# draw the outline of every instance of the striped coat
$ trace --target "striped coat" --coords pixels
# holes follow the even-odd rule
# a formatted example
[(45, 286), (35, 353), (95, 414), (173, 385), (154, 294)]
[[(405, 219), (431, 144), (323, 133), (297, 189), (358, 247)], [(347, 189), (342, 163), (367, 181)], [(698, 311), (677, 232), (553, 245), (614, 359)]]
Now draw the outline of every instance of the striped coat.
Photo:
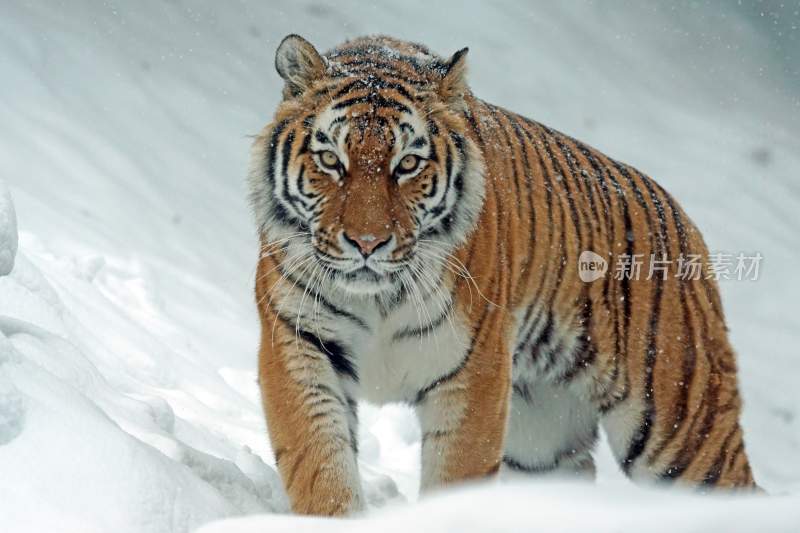
[[(383, 37), (359, 38), (321, 55), (304, 39), (289, 35), (277, 49), (276, 68), (285, 81), (284, 100), (253, 146), (249, 187), (262, 244), (255, 289), (262, 326), (259, 373), (265, 411), (276, 460), (295, 512), (341, 515), (364, 507), (357, 466), (357, 401), (404, 402), (416, 408), (422, 430), (422, 489), (428, 489), (496, 473), (593, 475), (592, 451), (602, 424), (621, 469), (634, 479), (728, 488), (755, 486), (743, 445), (734, 353), (729, 345), (717, 286), (706, 264), (708, 253), (700, 232), (665, 189), (639, 171), (553, 129), (475, 98), (466, 86), (465, 49), (444, 60), (422, 46)], [(682, 272), (689, 257), (696, 258), (693, 277)]]

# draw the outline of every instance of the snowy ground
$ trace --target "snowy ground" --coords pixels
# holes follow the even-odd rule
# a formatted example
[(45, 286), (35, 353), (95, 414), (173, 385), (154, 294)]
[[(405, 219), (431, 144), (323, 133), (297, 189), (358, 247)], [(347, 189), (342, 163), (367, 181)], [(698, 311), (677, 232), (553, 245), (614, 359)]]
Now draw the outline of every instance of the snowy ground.
[(653, 175), (682, 202), (714, 250), (760, 252), (765, 257), (759, 281), (723, 283), (723, 297), (740, 363), (746, 435), (757, 479), (775, 496), (768, 498), (712, 498), (634, 488), (621, 478), (602, 446), (598, 485), (534, 483), (472, 488), (405, 506), (416, 499), (419, 435), (412, 413), (401, 407), (362, 407), (361, 468), (372, 507), (391, 506), (359, 522), (320, 521), (273, 515), (219, 522), (204, 532), (409, 529), (457, 529), (623, 530), (630, 529), (785, 531), (800, 528), (800, 316), (795, 310), (800, 291), (800, 239), (795, 227), (800, 205), (800, 52), (797, 8), (769, 2), (751, 6), (699, 2), (668, 4), (569, 2), (534, 5), (529, 2), (455, 3), (439, 7), (420, 0), (380, 4), (289, 2), (156, 1), (105, 3), (86, 1), (0, 3), (0, 522), (2, 531), (183, 532), (224, 517), (287, 511), (267, 442), (254, 379), (257, 325), (251, 293), (257, 247), (243, 188), (249, 139), (270, 117), (281, 88), (272, 66), (275, 44), (287, 33), (299, 32), (323, 49), (359, 33), (382, 32), (425, 42), (444, 54), (469, 44), (472, 86), (478, 95), (575, 135)]

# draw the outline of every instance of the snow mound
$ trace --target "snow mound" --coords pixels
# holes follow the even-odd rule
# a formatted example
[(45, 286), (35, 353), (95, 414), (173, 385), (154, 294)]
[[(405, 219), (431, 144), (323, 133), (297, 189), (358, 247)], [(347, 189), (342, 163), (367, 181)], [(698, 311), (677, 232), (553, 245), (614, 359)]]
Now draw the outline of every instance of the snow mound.
[(10, 193), (4, 181), (0, 178), (0, 276), (9, 274), (13, 269), (18, 243), (16, 216)]
[(554, 532), (590, 531), (594, 533), (614, 533), (622, 531), (646, 531), (655, 533), (723, 531), (727, 533), (782, 533), (794, 530), (800, 522), (800, 498), (796, 496), (706, 496), (702, 498), (688, 493), (615, 485), (603, 488), (582, 483), (558, 483), (532, 482), (493, 486), (487, 484), (436, 495), (412, 506), (389, 509), (365, 518), (350, 520), (331, 520), (277, 516), (267, 516), (232, 519), (200, 528), (196, 533), (258, 533), (262, 532), (367, 533), (378, 531), (386, 533), (406, 533), (410, 531), (443, 532), (517, 532), (521, 531)]
[(20, 531), (187, 531), (210, 520), (226, 516), (286, 509), (276, 472), (244, 446), (234, 446), (226, 459), (208, 453), (220, 438), (204, 428), (190, 427), (173, 409), (153, 381), (148, 385), (110, 369), (119, 355), (104, 347), (92, 330), (108, 328), (113, 306), (78, 270), (70, 275), (63, 271), (58, 275), (60, 290), (81, 291), (83, 304), (100, 310), (90, 323), (84, 324), (64, 304), (59, 292), (22, 252), (12, 274), (0, 279), (0, 469), (5, 480), (14, 480), (13, 484), (0, 483), (1, 517)]

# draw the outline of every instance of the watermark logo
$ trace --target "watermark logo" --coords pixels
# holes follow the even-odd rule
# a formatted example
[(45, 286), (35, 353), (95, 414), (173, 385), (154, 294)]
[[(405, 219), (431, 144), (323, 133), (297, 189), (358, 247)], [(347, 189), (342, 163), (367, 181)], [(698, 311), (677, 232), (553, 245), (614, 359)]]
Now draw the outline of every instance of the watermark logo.
[[(610, 274), (615, 280), (647, 280), (658, 279), (665, 280), (671, 277), (682, 280), (697, 280), (702, 279), (752, 281), (758, 280), (763, 256), (758, 252), (748, 254), (741, 252), (737, 254), (725, 252), (713, 252), (706, 257), (696, 254), (682, 254), (675, 258), (671, 258), (665, 255), (623, 254), (616, 255)], [(578, 261), (578, 271), (581, 281), (589, 283), (604, 277), (609, 270), (608, 261), (593, 251), (585, 250), (580, 255)]]
[(589, 283), (594, 281), (603, 277), (607, 271), (608, 267), (607, 261), (601, 256), (592, 251), (586, 250), (581, 253), (578, 260), (578, 271), (580, 279), (584, 282)]

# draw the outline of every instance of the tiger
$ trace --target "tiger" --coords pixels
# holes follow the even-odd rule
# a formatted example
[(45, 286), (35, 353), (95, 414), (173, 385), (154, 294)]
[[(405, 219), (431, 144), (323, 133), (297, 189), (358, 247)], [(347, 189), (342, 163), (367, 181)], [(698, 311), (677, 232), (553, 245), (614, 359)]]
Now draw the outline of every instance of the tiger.
[[(602, 427), (619, 468), (634, 481), (709, 489), (757, 490), (743, 442), (735, 356), (728, 338), (719, 292), (702, 235), (673, 197), (644, 173), (554, 129), (477, 98), (466, 83), (466, 47), (445, 59), (422, 45), (383, 36), (357, 37), (323, 54), (299, 35), (287, 35), (277, 47), (274, 66), (285, 84), (273, 120), (254, 138), (248, 181), (260, 244), (255, 293), (261, 328), (258, 379), (272, 451), (294, 513), (348, 516), (366, 509), (357, 464), (358, 402), (408, 404), (416, 413), (421, 433), (421, 493), (498, 475), (595, 477), (593, 451)], [(614, 264), (626, 257), (643, 257), (643, 271), (666, 257), (700, 256), (700, 276), (677, 276), (674, 264), (650, 277), (606, 273), (593, 280), (581, 280), (587, 250), (600, 263)]]

